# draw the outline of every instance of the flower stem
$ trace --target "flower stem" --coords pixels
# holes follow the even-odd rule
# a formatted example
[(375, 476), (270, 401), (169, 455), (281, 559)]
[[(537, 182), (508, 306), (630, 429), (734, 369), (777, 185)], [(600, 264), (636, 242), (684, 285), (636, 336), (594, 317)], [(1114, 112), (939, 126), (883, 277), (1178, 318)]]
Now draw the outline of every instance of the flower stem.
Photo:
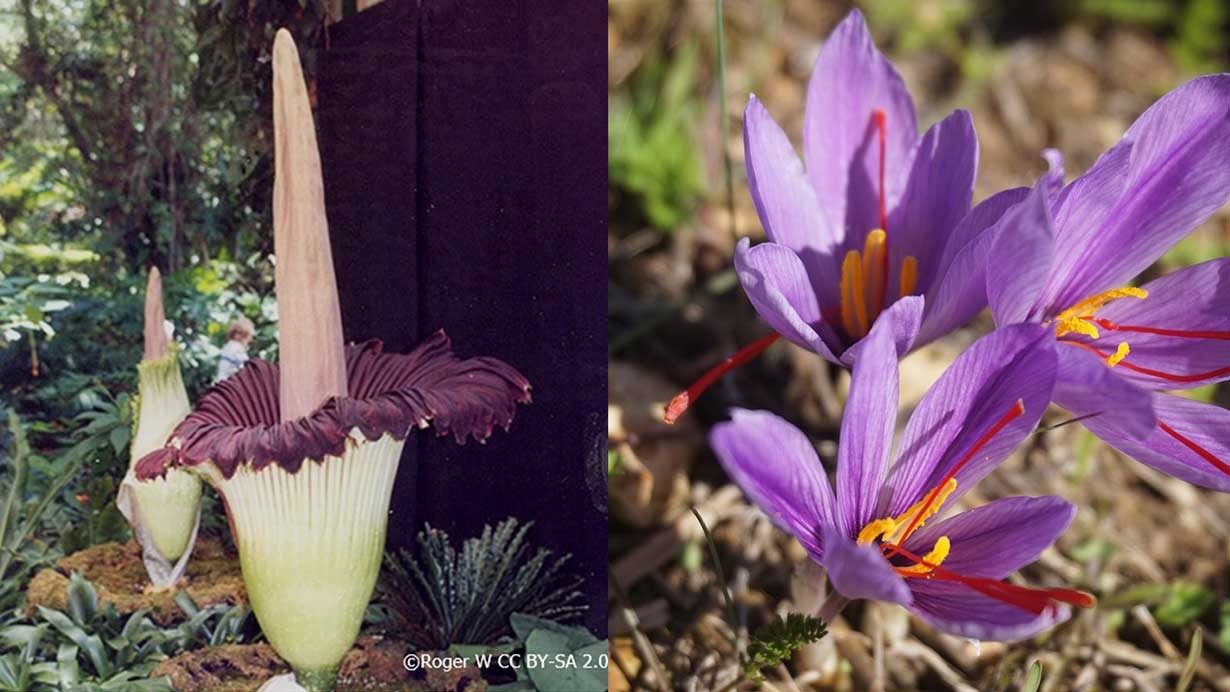
[(294, 670), (295, 682), (309, 692), (333, 692), (340, 666), (336, 665), (331, 667), (312, 669), (298, 669)]
[(828, 596), (817, 612), (817, 617), (825, 623), (826, 625), (833, 620), (850, 601), (849, 599), (834, 590)]

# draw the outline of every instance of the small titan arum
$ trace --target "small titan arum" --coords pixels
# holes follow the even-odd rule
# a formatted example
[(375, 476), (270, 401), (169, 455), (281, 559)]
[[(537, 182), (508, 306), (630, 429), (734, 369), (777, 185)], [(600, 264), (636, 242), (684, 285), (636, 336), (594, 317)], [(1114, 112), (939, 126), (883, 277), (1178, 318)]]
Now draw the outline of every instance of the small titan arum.
[(1066, 588), (1031, 588), (1004, 581), (1006, 575), (1034, 561), (1056, 539), (1075, 515), (1075, 507), (1058, 497), (1016, 497), (1001, 499), (928, 525), (996, 466), (1034, 429), (1050, 399), (1056, 376), (1056, 358), (1045, 334), (1028, 324), (1001, 329), (977, 341), (957, 359), (923, 398), (907, 423), (892, 469), (888, 466), (898, 403), (897, 355), (890, 325), (877, 324), (856, 349), (849, 398), (840, 430), (835, 494), (813, 447), (803, 432), (771, 413), (735, 409), (732, 421), (715, 426), (710, 442), (730, 477), (783, 529), (795, 536), (815, 561), (825, 568), (834, 591), (821, 609), (820, 618), (831, 619), (849, 599), (873, 599), (901, 604), (939, 630), (969, 638), (1008, 641), (1029, 637), (1069, 618), (1070, 606), (1089, 607), (1095, 603), (1091, 594)]
[(135, 472), (137, 460), (166, 445), (173, 429), (191, 412), (179, 365), (179, 350), (166, 333), (160, 273), (155, 267), (149, 273), (145, 299), (144, 332), (144, 356), (138, 367), (139, 386), (137, 423), (130, 450), (131, 462), (117, 494), (117, 505), (131, 526), (135, 537), (142, 547), (144, 564), (155, 588), (169, 588), (183, 575), (195, 540), (200, 518), (201, 480), (197, 475), (176, 469), (171, 470), (162, 478), (138, 482)]
[(510, 366), (491, 358), (458, 359), (441, 331), (407, 355), (384, 354), (378, 341), (345, 347), (325, 214), (321, 169), (307, 92), (293, 39), (280, 29), (274, 43), (275, 190), (274, 219), (280, 365), (256, 360), (203, 395), (194, 411), (172, 432), (170, 444), (139, 462), (138, 477), (158, 477), (175, 467), (194, 468), (218, 489), (226, 505), (251, 605), (270, 644), (294, 669), (294, 681), (277, 680), (278, 689), (332, 690), (340, 662), (355, 640), (379, 572), (394, 478), (405, 441), (413, 429), (434, 426), (439, 435), (485, 440), (496, 426), (509, 427), (518, 402), (529, 402), (529, 383)]
[(1002, 220), (988, 258), (987, 295), (997, 325), (1031, 323), (1049, 332), (1060, 363), (1054, 401), (1082, 419), (1089, 431), (1127, 455), (1168, 474), (1205, 487), (1230, 492), (1230, 410), (1166, 392), (1230, 380), (1230, 258), (1219, 258), (1174, 271), (1137, 287), (1128, 283), (1230, 199), (1230, 74), (1199, 77), (1176, 88), (1148, 109), (1086, 173), (1064, 187), (1061, 156), (1048, 151), (1051, 169)]
[(889, 321), (898, 355), (902, 355), (964, 324), (986, 305), (983, 276), (986, 232), (1018, 197), (997, 194), (970, 211), (979, 146), (969, 112), (957, 109), (919, 136), (915, 106), (900, 75), (875, 46), (860, 12), (855, 9), (836, 27), (823, 46), (808, 85), (803, 126), (803, 165), (789, 139), (754, 95), (745, 111), (744, 142), (748, 187), (769, 241), (753, 246), (741, 239), (733, 256), (737, 275), (751, 304), (774, 331), (711, 370), (669, 405), (666, 418), (671, 423), (724, 373), (744, 364), (782, 336), (836, 364), (850, 365), (845, 354), (881, 320)]

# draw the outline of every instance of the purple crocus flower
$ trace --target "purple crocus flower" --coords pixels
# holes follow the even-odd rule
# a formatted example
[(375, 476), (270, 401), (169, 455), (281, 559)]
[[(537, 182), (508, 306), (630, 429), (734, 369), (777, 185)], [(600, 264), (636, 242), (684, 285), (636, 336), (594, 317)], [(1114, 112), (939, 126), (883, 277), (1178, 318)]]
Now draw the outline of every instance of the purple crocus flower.
[(997, 325), (1032, 322), (1052, 327), (1060, 366), (1054, 401), (1083, 419), (1084, 425), (1108, 444), (1154, 468), (1201, 486), (1230, 492), (1230, 411), (1161, 391), (1194, 387), (1230, 378), (1230, 258), (1220, 258), (1175, 271), (1138, 287), (1127, 284), (1228, 200), (1230, 186), (1230, 75), (1211, 75), (1190, 80), (1163, 97), (1133, 124), (1120, 142), (1103, 154), (1089, 171), (1064, 187), (1061, 156), (1048, 151), (1052, 166), (1023, 201), (1003, 216), (988, 258), (987, 294)]
[(999, 194), (970, 211), (979, 147), (969, 112), (956, 110), (919, 136), (914, 104), (899, 74), (874, 44), (861, 13), (854, 9), (834, 30), (822, 48), (808, 86), (803, 131), (803, 165), (786, 135), (754, 95), (746, 108), (744, 126), (746, 169), (750, 191), (769, 241), (752, 247), (746, 238), (738, 243), (734, 259), (738, 277), (750, 302), (774, 331), (710, 371), (671, 404), (666, 419), (673, 422), (716, 378), (756, 356), (780, 336), (833, 362), (847, 365), (842, 356), (881, 319), (889, 320), (899, 356), (965, 323), (986, 305), (982, 282), (982, 245), (974, 242), (1020, 195), (1015, 191)]
[(1088, 593), (1062, 588), (1029, 588), (1000, 581), (1009, 573), (1035, 560), (1071, 521), (1076, 508), (1059, 497), (1017, 497), (1002, 499), (932, 524), (926, 524), (999, 464), (1033, 429), (1050, 401), (1058, 364), (1047, 331), (1031, 324), (999, 329), (976, 342), (953, 363), (922, 400), (908, 422), (890, 473), (889, 456), (897, 409), (898, 383), (896, 346), (890, 325), (877, 324), (857, 348), (849, 397), (841, 428), (835, 494), (813, 447), (801, 431), (771, 413), (735, 409), (732, 421), (715, 426), (710, 441), (729, 476), (782, 528), (796, 537), (816, 562), (826, 568), (833, 589), (845, 599), (868, 598), (899, 603), (940, 630), (967, 637), (1004, 641), (1026, 638), (1067, 619), (1070, 605), (1090, 607), (1095, 600)]

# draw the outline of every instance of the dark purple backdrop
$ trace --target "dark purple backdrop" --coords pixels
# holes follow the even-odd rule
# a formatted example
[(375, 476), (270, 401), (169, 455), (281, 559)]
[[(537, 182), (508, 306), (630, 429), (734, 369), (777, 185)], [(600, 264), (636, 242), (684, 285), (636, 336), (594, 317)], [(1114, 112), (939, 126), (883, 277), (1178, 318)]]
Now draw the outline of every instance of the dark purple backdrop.
[(425, 435), (407, 449), (395, 488), (389, 530), (389, 546), (409, 545), (424, 521), (448, 531), (457, 540), (511, 515), (537, 523), (530, 534), (537, 543), (575, 555), (572, 568), (586, 578), (591, 629), (605, 630), (606, 501), (605, 497), (606, 15), (605, 4), (586, 2), (388, 0), (331, 26), (318, 63), (318, 118), (330, 226), (347, 340), (381, 337), (391, 350), (405, 351), (434, 329), (445, 328), (460, 355), (490, 355), (514, 365), (532, 382), (534, 402), (520, 409), (510, 433), (497, 432), (486, 445), (461, 446)]

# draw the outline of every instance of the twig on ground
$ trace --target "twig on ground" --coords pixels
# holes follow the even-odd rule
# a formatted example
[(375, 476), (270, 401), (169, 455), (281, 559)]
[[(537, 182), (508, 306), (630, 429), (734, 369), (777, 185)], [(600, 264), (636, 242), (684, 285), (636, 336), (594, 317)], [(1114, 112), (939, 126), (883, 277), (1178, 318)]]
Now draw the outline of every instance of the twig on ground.
[(634, 646), (642, 660), (653, 673), (653, 681), (660, 691), (669, 692), (668, 680), (661, 662), (653, 645), (639, 627), (638, 619), (635, 611), (631, 608), (625, 592), (614, 572), (608, 567), (609, 590), (613, 593), (623, 618), (630, 630)]
[(958, 692), (978, 692), (977, 688), (973, 686), (954, 668), (947, 663), (937, 652), (914, 639), (909, 639), (896, 643), (892, 648), (892, 654), (915, 658), (921, 660), (947, 684)]
[[(615, 562), (612, 570), (619, 583), (630, 587), (646, 575), (655, 571), (677, 557), (685, 542), (699, 538), (703, 535), (693, 516), (686, 512), (670, 526), (650, 536)], [(715, 524), (737, 505), (742, 492), (734, 485), (727, 485), (717, 490), (697, 508), (707, 524)]]
[(1182, 660), (1183, 656), (1179, 650), (1166, 638), (1147, 607), (1143, 604), (1131, 607), (1131, 612), (1134, 618), (1143, 625), (1147, 632), (1164, 656), (1176, 660)]

